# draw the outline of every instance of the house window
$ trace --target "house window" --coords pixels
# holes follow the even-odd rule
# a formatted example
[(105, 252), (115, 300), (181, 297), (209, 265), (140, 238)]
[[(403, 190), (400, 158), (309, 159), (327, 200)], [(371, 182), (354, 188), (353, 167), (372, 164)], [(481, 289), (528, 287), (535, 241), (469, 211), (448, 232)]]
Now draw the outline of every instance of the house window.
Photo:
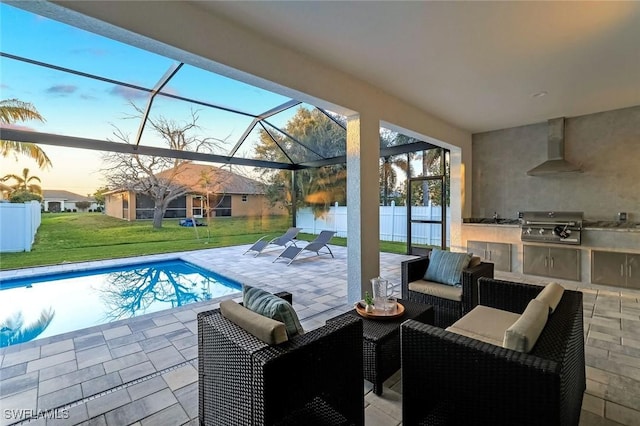
[(215, 200), (212, 204), (212, 207), (215, 206), (213, 209), (213, 216), (220, 217), (231, 216), (231, 196), (225, 195), (221, 197), (217, 196)]
[[(136, 199), (136, 219), (152, 219), (155, 205), (154, 199), (144, 194), (137, 194)], [(186, 218), (186, 195), (173, 200), (169, 203), (164, 215), (164, 218)]]
[(249, 195), (243, 194), (241, 199), (243, 203), (244, 202), (247, 202), (248, 196)]

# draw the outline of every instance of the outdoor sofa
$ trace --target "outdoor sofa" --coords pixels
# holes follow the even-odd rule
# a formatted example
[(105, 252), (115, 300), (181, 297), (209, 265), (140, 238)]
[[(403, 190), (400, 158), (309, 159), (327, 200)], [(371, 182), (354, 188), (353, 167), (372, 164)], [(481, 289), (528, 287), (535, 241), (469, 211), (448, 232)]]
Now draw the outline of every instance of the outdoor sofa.
[[(403, 397), (403, 424), (408, 426), (417, 425), (521, 425), (570, 426), (579, 424), (583, 395), (586, 385), (582, 293), (565, 289), (552, 313), (547, 303), (539, 313), (547, 320), (542, 322), (537, 339), (527, 337), (522, 340), (533, 347), (508, 348), (506, 328), (504, 332), (505, 341), (494, 344), (481, 340), (492, 333), (483, 331), (483, 327), (490, 327), (500, 323), (489, 318), (468, 323), (478, 338), (468, 337), (474, 333), (465, 332), (464, 318), (452, 326), (449, 331), (412, 320), (406, 321), (401, 327), (402, 381)], [(533, 301), (541, 292), (541, 286), (482, 278), (479, 281), (479, 310), (498, 312), (500, 316), (517, 314), (518, 320), (524, 317), (530, 306), (540, 306), (539, 300)]]
[(494, 263), (481, 262), (479, 258), (471, 258), (471, 263), (460, 271), (456, 280), (459, 284), (451, 285), (425, 280), (424, 278), (430, 263), (430, 256), (434, 251), (430, 250), (428, 255), (405, 261), (401, 263), (401, 298), (430, 305), (434, 307), (434, 325), (443, 328), (447, 327), (456, 321), (478, 304), (477, 282), (480, 277), (494, 278)]
[[(274, 320), (249, 318), (248, 323), (241, 323), (252, 332), (245, 329), (226, 317), (219, 309), (198, 313), (199, 421), (201, 425), (346, 425), (364, 425), (362, 320), (350, 317), (346, 317), (305, 333), (296, 335), (281, 343), (266, 342), (257, 337), (265, 338), (262, 330), (256, 330), (258, 322)], [(248, 311), (234, 302), (225, 309), (232, 308), (243, 316)], [(266, 334), (279, 341), (278, 332), (272, 330)], [(282, 297), (291, 302), (290, 293), (281, 293)]]

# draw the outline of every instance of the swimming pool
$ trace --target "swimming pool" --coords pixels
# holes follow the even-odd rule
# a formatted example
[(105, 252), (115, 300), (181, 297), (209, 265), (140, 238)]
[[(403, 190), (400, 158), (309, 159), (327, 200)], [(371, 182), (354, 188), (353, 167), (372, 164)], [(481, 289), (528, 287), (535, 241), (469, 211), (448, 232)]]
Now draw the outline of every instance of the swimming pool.
[(0, 281), (0, 347), (55, 335), (92, 326), (229, 295), (239, 292), (242, 287), (240, 283), (198, 267), (182, 260), (166, 260), (132, 265), (20, 278)]

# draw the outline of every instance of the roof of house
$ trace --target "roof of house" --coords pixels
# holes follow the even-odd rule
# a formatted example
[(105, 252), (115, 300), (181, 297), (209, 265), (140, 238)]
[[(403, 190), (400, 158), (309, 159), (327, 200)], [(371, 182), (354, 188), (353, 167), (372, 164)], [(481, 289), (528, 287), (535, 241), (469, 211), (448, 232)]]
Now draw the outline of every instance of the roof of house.
[[(192, 192), (201, 193), (206, 193), (207, 189), (205, 181), (209, 180), (209, 192), (216, 194), (265, 194), (264, 185), (257, 181), (215, 166), (186, 163), (176, 177), (176, 181), (190, 188)], [(170, 171), (165, 171), (157, 174), (160, 176), (171, 173)]]
[(92, 202), (96, 202), (93, 198), (77, 194), (69, 191), (63, 190), (48, 190), (44, 189), (43, 192), (43, 200), (61, 200), (71, 202), (87, 201)]

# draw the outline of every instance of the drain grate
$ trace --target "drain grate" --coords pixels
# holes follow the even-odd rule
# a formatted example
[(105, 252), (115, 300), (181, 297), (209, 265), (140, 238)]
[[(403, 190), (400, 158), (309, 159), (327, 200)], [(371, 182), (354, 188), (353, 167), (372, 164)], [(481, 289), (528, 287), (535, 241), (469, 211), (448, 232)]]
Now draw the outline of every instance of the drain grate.
[(120, 390), (125, 389), (134, 385), (145, 382), (154, 378), (194, 363), (198, 359), (194, 358), (164, 369), (114, 387), (75, 401), (50, 409), (33, 411), (33, 414), (17, 422), (9, 424), (11, 426), (15, 426), (25, 424), (44, 418), (50, 419), (59, 418), (60, 413), (72, 408)]

